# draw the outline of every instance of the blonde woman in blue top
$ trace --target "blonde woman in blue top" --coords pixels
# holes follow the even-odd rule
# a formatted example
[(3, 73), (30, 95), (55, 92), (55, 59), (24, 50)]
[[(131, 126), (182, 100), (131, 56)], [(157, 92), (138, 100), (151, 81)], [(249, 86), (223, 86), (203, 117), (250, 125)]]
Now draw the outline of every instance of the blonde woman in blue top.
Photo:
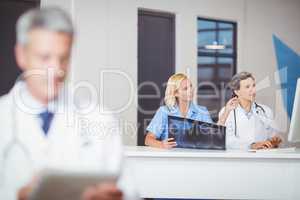
[(191, 82), (185, 74), (179, 73), (171, 76), (168, 81), (164, 99), (165, 105), (160, 107), (157, 111), (147, 128), (147, 134), (145, 140), (145, 145), (160, 148), (164, 148), (168, 149), (171, 148), (176, 147), (176, 143), (173, 138), (168, 138), (168, 115), (187, 118), (212, 123), (212, 120), (208, 111), (207, 108), (193, 103), (194, 91), (193, 87)]

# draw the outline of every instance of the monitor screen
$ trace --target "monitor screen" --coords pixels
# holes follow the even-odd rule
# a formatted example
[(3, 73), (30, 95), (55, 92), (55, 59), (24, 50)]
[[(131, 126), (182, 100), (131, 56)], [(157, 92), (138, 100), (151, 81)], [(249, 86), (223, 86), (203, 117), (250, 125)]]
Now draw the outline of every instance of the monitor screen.
[(297, 83), (296, 92), (294, 100), (293, 109), (290, 125), (290, 128), (288, 137), (288, 141), (293, 143), (300, 142), (300, 78), (298, 78)]

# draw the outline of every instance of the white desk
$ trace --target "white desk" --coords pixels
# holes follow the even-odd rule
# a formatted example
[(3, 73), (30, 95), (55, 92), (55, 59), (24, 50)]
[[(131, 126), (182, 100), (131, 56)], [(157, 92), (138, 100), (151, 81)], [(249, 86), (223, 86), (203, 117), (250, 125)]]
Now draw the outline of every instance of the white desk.
[(126, 161), (132, 172), (141, 196), (149, 198), (158, 197), (167, 198), (204, 198), (227, 199), (276, 199), (285, 200), (289, 199), (300, 200), (300, 152), (298, 148), (296, 152), (290, 153), (280, 153), (276, 152), (270, 153), (256, 153), (236, 151), (211, 151), (184, 149), (163, 150), (146, 147), (126, 147)]

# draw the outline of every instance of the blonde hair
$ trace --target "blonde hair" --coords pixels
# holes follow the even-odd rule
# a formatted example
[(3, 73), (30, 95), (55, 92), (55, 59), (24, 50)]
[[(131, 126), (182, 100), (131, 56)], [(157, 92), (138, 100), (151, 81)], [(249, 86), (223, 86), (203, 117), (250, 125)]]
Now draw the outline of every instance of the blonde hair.
[(165, 94), (164, 103), (165, 101), (166, 106), (170, 109), (174, 107), (176, 105), (177, 101), (177, 100), (175, 96), (176, 91), (178, 90), (182, 81), (188, 79), (188, 78), (185, 74), (181, 73), (179, 73), (172, 75), (168, 80), (166, 89)]

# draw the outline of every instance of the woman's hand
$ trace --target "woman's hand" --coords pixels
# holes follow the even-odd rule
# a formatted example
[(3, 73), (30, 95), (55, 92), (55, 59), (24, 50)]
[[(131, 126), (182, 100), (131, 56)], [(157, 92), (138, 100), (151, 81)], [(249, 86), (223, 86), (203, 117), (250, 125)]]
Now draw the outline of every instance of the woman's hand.
[(239, 104), (238, 99), (237, 97), (234, 97), (230, 99), (226, 104), (225, 109), (221, 116), (219, 117), (218, 124), (224, 126), (227, 119), (231, 111), (235, 109), (238, 105)]
[(279, 136), (275, 136), (273, 137), (269, 140), (253, 143), (251, 146), (252, 149), (261, 149), (274, 148), (278, 148), (279, 144), (283, 141), (282, 140)]
[(19, 189), (18, 194), (18, 200), (28, 200), (29, 198), (29, 194), (30, 194), (32, 190), (32, 186), (29, 184)]
[(17, 199), (20, 200), (28, 200), (29, 198), (29, 196), (32, 191), (33, 186), (37, 181), (37, 176), (34, 176), (30, 182), (26, 185), (20, 188), (17, 195)]
[(229, 113), (233, 110), (236, 109), (239, 103), (238, 98), (236, 97), (234, 97), (230, 99), (226, 104), (225, 108), (225, 112)]
[(176, 146), (177, 146), (177, 144), (174, 140), (174, 138), (169, 138), (165, 140), (161, 141), (157, 140), (155, 134), (154, 134), (150, 132), (146, 135), (145, 141), (145, 145), (153, 147), (166, 149), (170, 149)]
[(272, 142), (273, 148), (277, 148), (282, 141), (282, 140), (279, 136), (275, 136), (271, 138), (270, 140), (271, 144)]
[(83, 192), (81, 199), (84, 200), (121, 200), (123, 199), (123, 195), (121, 191), (117, 187), (114, 183), (103, 183), (98, 185), (89, 187)]
[(161, 141), (161, 148), (168, 149), (170, 149), (177, 146), (177, 144), (174, 139), (175, 138), (169, 138), (163, 141)]
[(266, 141), (262, 141), (254, 143), (251, 145), (251, 149), (264, 149), (273, 148), (273, 143), (272, 145), (271, 141), (267, 140)]

